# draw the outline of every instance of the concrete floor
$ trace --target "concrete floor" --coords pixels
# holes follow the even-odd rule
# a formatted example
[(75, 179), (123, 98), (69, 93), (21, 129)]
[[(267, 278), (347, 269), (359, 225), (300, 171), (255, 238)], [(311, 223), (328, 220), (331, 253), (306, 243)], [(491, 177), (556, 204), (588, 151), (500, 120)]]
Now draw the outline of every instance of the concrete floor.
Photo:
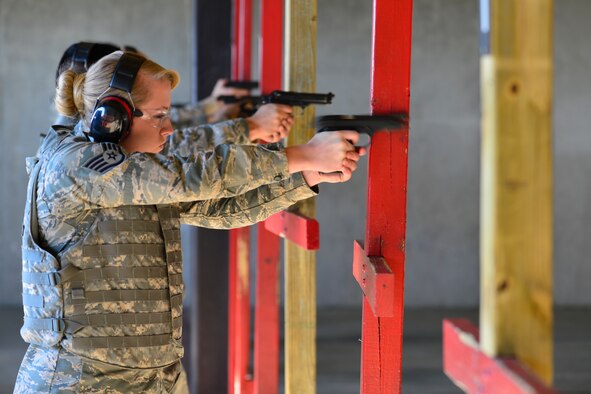
[[(477, 323), (477, 310), (410, 309), (405, 312), (405, 325), (403, 367), (403, 394), (444, 394), (461, 393), (442, 372), (441, 349), (441, 320), (445, 317), (466, 317)], [(359, 392), (360, 311), (355, 308), (318, 310), (318, 359), (317, 394), (351, 394)], [(580, 308), (562, 308), (555, 311), (555, 386), (561, 394), (576, 394), (591, 393), (591, 307)], [(21, 319), (21, 309), (12, 307), (0, 307), (1, 320), (0, 331), (0, 393), (11, 393), (19, 365), (27, 346), (18, 335)]]

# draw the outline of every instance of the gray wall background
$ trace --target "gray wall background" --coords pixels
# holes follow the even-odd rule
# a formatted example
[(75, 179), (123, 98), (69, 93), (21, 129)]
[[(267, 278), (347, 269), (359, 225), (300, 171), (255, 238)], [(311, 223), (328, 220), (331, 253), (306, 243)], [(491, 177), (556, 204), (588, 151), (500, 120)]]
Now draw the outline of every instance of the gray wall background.
[[(478, 2), (473, 0), (415, 0), (414, 13), (411, 101), (412, 120), (410, 140), (406, 280), (406, 301), (408, 306), (472, 306), (478, 304), (479, 105), (478, 52)], [(80, 40), (103, 41), (135, 45), (157, 61), (180, 72), (183, 80), (172, 101), (189, 101), (191, 81), (191, 0), (103, 0), (99, 1), (81, 0), (0, 0), (0, 199), (1, 213), (0, 234), (4, 247), (0, 260), (3, 273), (0, 277), (0, 303), (20, 304), (20, 233), (26, 186), (24, 157), (35, 153), (40, 133), (46, 130), (54, 116), (50, 103), (53, 93), (55, 68), (63, 50), (71, 43)], [(591, 304), (591, 266), (588, 255), (591, 187), (591, 138), (589, 134), (589, 104), (591, 100), (591, 48), (587, 40), (591, 33), (591, 3), (584, 0), (563, 0), (555, 2), (555, 150), (555, 300), (557, 304)], [(369, 105), (372, 1), (368, 0), (318, 0), (318, 60), (317, 91), (337, 94), (331, 108), (318, 108), (318, 114), (341, 113), (368, 113)], [(365, 160), (354, 179), (344, 185), (323, 185), (318, 201), (318, 217), (321, 224), (321, 249), (318, 254), (318, 305), (360, 305), (360, 290), (351, 275), (352, 240), (364, 238), (365, 212), (365, 176), (367, 168)]]

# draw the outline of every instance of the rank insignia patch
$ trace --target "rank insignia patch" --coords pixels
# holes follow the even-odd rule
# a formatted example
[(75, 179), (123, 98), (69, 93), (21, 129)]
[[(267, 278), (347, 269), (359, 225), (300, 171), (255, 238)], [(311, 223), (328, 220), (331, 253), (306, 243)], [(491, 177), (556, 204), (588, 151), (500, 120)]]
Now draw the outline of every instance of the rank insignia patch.
[(83, 166), (84, 167), (96, 171), (100, 173), (106, 173), (107, 171), (123, 162), (125, 158), (125, 154), (123, 153), (122, 149), (118, 144), (107, 142), (100, 143), (104, 152), (95, 156), (87, 161)]

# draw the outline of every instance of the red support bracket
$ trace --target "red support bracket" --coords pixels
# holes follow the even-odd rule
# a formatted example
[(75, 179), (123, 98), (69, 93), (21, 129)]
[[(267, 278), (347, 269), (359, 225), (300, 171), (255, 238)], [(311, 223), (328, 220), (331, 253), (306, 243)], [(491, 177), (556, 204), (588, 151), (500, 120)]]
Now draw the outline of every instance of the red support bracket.
[(362, 241), (354, 241), (353, 275), (359, 284), (373, 312), (376, 317), (390, 317), (394, 316), (394, 274), (383, 257), (368, 257), (365, 252)]
[(306, 217), (293, 212), (286, 211), (282, 211), (268, 218), (265, 222), (265, 226), (267, 230), (277, 235), (290, 241), (307, 250), (319, 250), (319, 222), (315, 219)]
[(498, 393), (509, 394), (559, 394), (556, 390), (549, 388), (538, 378), (515, 359), (507, 358), (493, 358), (488, 356), (481, 351), (479, 345), (479, 329), (466, 319), (444, 319), (443, 324), (443, 357), (444, 371), (455, 384), (467, 393), (490, 394)]

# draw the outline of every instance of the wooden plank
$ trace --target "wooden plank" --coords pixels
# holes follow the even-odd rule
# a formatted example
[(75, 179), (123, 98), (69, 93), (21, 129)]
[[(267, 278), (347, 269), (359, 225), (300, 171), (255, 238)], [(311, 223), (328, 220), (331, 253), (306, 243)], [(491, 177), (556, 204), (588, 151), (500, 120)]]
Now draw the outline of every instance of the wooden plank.
[[(265, 223), (259, 223), (257, 234), (257, 260), (254, 347), (254, 394), (273, 394), (279, 392), (279, 281), (280, 239), (265, 229)], [(281, 1), (272, 0), (260, 0), (261, 24), (259, 54), (259, 77), (261, 93), (267, 94), (274, 90), (281, 90), (282, 66), (283, 6)]]
[(249, 369), (250, 353), (250, 302), (249, 257), (250, 227), (230, 230), (229, 253), (230, 257), (229, 278), (229, 345), (229, 355), (228, 392), (236, 394), (248, 394), (252, 392), (252, 376)]
[(483, 16), (483, 24), (490, 24), (490, 42), (481, 59), (482, 124), (481, 203), (481, 345), (484, 352), (491, 357), (513, 356), (536, 373), (550, 386), (552, 379), (552, 145), (551, 122), (552, 82), (552, 0), (491, 0), (490, 5), (490, 22)]
[[(251, 326), (250, 317), (250, 227), (230, 230), (230, 264), (229, 335), (228, 345), (229, 351), (228, 381), (230, 394), (251, 394), (253, 389), (253, 380), (251, 360), (250, 331)], [(252, 10), (252, 0), (233, 0), (234, 24), (233, 28), (232, 69), (231, 78), (235, 80), (250, 80), (251, 64)]]
[(444, 371), (457, 386), (468, 393), (491, 394), (501, 393), (506, 394), (555, 394), (558, 392), (547, 387), (538, 377), (514, 359), (506, 358), (492, 358), (483, 353), (480, 349), (478, 329), (467, 320), (463, 319), (446, 319), (443, 323), (443, 336), (444, 350), (443, 357)]
[(251, 75), (251, 67), (252, 51), (251, 47), (252, 27), (252, 0), (233, 0), (234, 20), (232, 51), (232, 78), (236, 80), (249, 80)]
[(394, 291), (394, 275), (384, 258), (378, 257), (371, 257), (367, 256), (361, 244), (356, 240), (354, 249), (353, 268), (353, 274), (361, 288), (367, 301), (371, 307), (373, 314), (377, 317), (393, 317), (394, 313), (394, 305), (392, 295)]
[[(394, 276), (394, 285), (389, 295), (393, 306), (392, 317), (375, 317), (366, 298), (363, 307), (361, 393), (401, 393), (403, 312), (404, 306), (404, 275), (406, 224), (406, 206), (408, 147), (408, 129), (391, 133), (377, 133), (373, 138), (369, 153), (367, 208), (367, 222), (365, 244), (365, 253), (369, 256), (381, 256), (387, 263)], [(412, 24), (412, 0), (374, 0), (371, 96), (371, 113), (378, 115), (388, 115), (394, 113), (409, 113), (410, 71), (410, 56)]]
[(261, 26), (259, 53), (260, 75), (260, 89), (262, 94), (268, 94), (275, 90), (280, 90), (282, 86), (282, 74), (283, 70), (282, 66), (283, 36), (283, 22), (284, 17), (283, 2), (274, 0), (260, 0)]
[[(316, 254), (312, 251), (307, 251), (286, 240), (285, 246), (285, 394), (314, 394), (316, 390)], [(316, 19), (317, 5), (316, 0), (286, 0), (285, 65), (285, 73), (286, 89), (307, 92), (314, 92), (316, 87)], [(288, 145), (306, 143), (314, 134), (314, 130), (310, 126), (314, 124), (315, 110), (313, 105), (302, 111), (296, 110), (294, 124), (288, 139)], [(311, 199), (297, 205), (298, 212), (307, 217), (315, 217), (315, 200)]]
[(279, 285), (278, 281), (279, 275), (280, 245), (279, 238), (265, 229), (263, 225), (259, 225), (257, 236), (256, 302), (255, 311), (254, 358), (254, 393), (259, 394), (272, 393), (278, 393), (279, 387)]
[(306, 250), (319, 250), (319, 225), (317, 219), (305, 217), (295, 212), (284, 211), (276, 214), (268, 218), (265, 223), (265, 228), (269, 231), (285, 239)]

